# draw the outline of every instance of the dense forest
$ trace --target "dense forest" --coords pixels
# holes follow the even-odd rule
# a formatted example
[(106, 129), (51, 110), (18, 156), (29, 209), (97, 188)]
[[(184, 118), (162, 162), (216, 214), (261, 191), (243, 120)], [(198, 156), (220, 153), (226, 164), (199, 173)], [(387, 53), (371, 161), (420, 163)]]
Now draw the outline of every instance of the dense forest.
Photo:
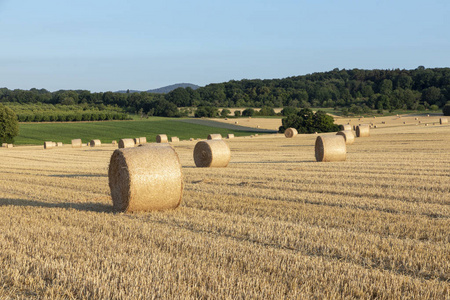
[(135, 93), (118, 93), (112, 92), (94, 93), (84, 90), (63, 90), (51, 92), (44, 89), (18, 90), (0, 89), (0, 102), (31, 103), (40, 103), (58, 105), (84, 105), (90, 108), (104, 106), (121, 108), (124, 112), (171, 117), (187, 115), (190, 109), (178, 109), (197, 107), (291, 107), (300, 108), (323, 107), (340, 108), (344, 114), (358, 114), (374, 110), (381, 112), (399, 109), (420, 110), (442, 108), (450, 99), (450, 68), (425, 68), (420, 66), (413, 70), (396, 69), (388, 70), (335, 69), (331, 71), (292, 77), (282, 79), (252, 80), (229, 81), (224, 83), (210, 84), (195, 90), (189, 87), (176, 89), (166, 94), (158, 94), (145, 92)]

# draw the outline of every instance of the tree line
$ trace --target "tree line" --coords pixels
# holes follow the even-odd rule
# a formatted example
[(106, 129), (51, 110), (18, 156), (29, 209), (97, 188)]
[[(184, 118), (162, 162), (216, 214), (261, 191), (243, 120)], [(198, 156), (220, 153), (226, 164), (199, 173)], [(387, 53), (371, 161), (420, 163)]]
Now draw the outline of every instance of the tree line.
[(44, 89), (18, 90), (0, 89), (0, 102), (35, 103), (42, 103), (67, 105), (88, 104), (117, 106), (129, 113), (139, 113), (149, 116), (157, 116), (178, 117), (188, 115), (189, 108), (214, 107), (292, 107), (296, 108), (329, 107), (342, 109), (344, 114), (351, 112), (356, 114), (375, 109), (380, 112), (399, 109), (420, 110), (442, 108), (450, 99), (450, 68), (426, 68), (420, 66), (414, 70), (397, 69), (387, 70), (337, 69), (327, 72), (322, 72), (280, 79), (252, 80), (245, 79), (207, 85), (194, 90), (189, 87), (176, 89), (166, 94), (155, 94), (146, 92), (126, 93), (105, 92), (96, 94), (85, 90), (63, 90), (51, 92)]

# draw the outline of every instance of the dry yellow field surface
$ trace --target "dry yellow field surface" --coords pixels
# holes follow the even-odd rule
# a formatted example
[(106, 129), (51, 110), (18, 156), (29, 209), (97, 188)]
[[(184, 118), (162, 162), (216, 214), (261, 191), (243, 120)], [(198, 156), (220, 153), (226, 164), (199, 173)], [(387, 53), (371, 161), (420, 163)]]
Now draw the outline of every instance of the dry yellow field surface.
[(233, 155), (227, 168), (195, 168), (192, 155), (195, 143), (187, 141), (174, 144), (182, 165), (185, 185), (183, 201), (179, 208), (169, 211), (127, 214), (112, 212), (107, 173), (113, 146), (73, 148), (65, 146), (48, 150), (34, 146), (0, 149), (0, 299), (32, 298), (97, 299), (335, 299), (350, 298), (377, 299), (450, 299), (450, 125), (426, 126), (407, 125), (372, 129), (370, 137), (358, 139), (347, 148), (347, 160), (343, 162), (315, 163), (314, 150), (315, 135), (299, 135), (289, 140), (282, 135), (265, 135), (228, 140)]

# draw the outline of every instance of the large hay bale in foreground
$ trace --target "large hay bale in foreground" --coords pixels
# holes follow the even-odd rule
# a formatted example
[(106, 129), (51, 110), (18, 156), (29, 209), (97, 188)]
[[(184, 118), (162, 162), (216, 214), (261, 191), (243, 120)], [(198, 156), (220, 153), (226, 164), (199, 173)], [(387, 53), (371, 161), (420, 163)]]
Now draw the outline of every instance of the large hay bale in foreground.
[(146, 137), (141, 137), (139, 138), (140, 144), (146, 144), (147, 142), (147, 141)]
[(340, 130), (343, 131), (350, 130), (350, 131), (352, 130), (352, 126), (349, 124), (343, 124), (341, 125), (340, 126)]
[(315, 143), (315, 153), (316, 161), (320, 162), (324, 162), (345, 161), (346, 159), (346, 143), (344, 137), (341, 135), (324, 135), (322, 136), (318, 136)]
[(340, 135), (344, 137), (346, 144), (346, 145), (350, 145), (354, 143), (355, 137), (352, 130), (343, 130), (345, 131), (340, 131), (336, 134), (339, 135)]
[(156, 136), (156, 142), (159, 143), (168, 143), (168, 138), (166, 134), (160, 134)]
[(218, 139), (222, 139), (222, 138), (221, 134), (209, 134), (207, 137), (208, 140)]
[(135, 146), (135, 141), (133, 139), (129, 138), (125, 139), (121, 139), (119, 142), (119, 148), (130, 148)]
[(44, 149), (50, 149), (54, 147), (53, 145), (54, 145), (52, 141), (45, 141), (44, 144)]
[(370, 129), (369, 125), (364, 124), (356, 127), (356, 136), (359, 137), (369, 137), (370, 135)]
[(234, 134), (227, 134), (227, 138), (229, 139), (233, 139), (235, 137)]
[(291, 138), (295, 137), (298, 133), (298, 131), (294, 128), (287, 128), (284, 133), (286, 138)]
[(177, 154), (173, 148), (167, 144), (149, 144), (137, 147), (115, 150), (111, 157), (108, 171), (109, 183), (113, 205), (115, 210), (129, 212), (154, 210), (171, 209), (178, 207), (182, 198), (183, 182), (181, 165)]
[(221, 140), (207, 140), (205, 141), (201, 141), (196, 144), (193, 153), (195, 164), (198, 167), (226, 167), (230, 161), (231, 155), (230, 149), (228, 145), (225, 141)]
[(80, 139), (73, 139), (71, 140), (72, 148), (81, 147), (82, 147), (82, 140)]
[(179, 138), (177, 137), (171, 137), (171, 142), (179, 142)]
[(448, 123), (448, 119), (446, 118), (440, 118), (440, 124), (447, 124)]
[(89, 144), (91, 147), (97, 147), (101, 146), (101, 141), (98, 139), (93, 139), (95, 140), (91, 140)]

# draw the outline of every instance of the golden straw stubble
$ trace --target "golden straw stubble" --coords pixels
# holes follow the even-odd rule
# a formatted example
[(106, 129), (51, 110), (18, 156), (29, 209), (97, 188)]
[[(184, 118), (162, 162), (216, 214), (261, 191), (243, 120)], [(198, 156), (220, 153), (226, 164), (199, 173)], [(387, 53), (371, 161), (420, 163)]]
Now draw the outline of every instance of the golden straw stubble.
[(354, 143), (355, 137), (352, 130), (343, 130), (338, 132), (337, 135), (339, 135), (343, 136), (347, 145), (350, 145)]
[(298, 131), (294, 128), (287, 128), (285, 131), (285, 137), (287, 138), (291, 138), (295, 137), (298, 133)]
[(341, 135), (323, 135), (316, 138), (315, 147), (315, 153), (316, 161), (321, 162), (346, 161), (346, 145), (344, 137)]
[(182, 200), (183, 180), (181, 165), (177, 154), (173, 148), (168, 144), (148, 144), (138, 147), (119, 149), (115, 150), (111, 156), (108, 173), (110, 190), (114, 209), (117, 211), (130, 212), (155, 210), (172, 209), (178, 207)]
[(226, 167), (229, 162), (231, 157), (231, 153), (230, 149), (228, 145), (225, 141), (221, 140), (207, 140), (198, 142), (195, 146), (193, 155), (195, 164), (198, 167)]

